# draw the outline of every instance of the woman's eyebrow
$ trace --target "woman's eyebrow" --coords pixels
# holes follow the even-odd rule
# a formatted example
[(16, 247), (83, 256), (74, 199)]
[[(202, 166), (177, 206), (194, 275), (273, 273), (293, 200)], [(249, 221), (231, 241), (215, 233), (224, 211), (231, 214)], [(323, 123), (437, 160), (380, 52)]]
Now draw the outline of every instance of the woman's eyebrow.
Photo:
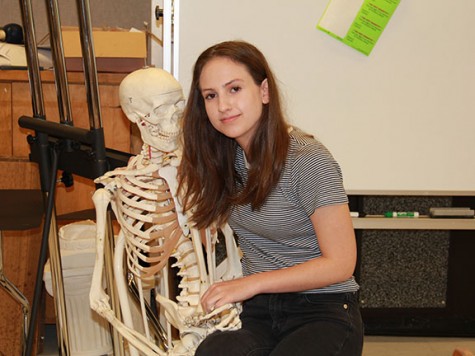
[[(233, 79), (227, 82), (220, 86), (224, 88), (233, 84), (236, 82), (241, 82), (242, 80), (243, 79), (235, 78), (237, 79)], [(214, 91), (214, 89), (212, 88), (201, 88), (201, 91), (202, 93), (206, 91)]]
[(236, 82), (238, 82), (243, 81), (241, 79), (237, 78), (235, 79), (233, 79), (223, 85), (223, 87), (225, 87), (235, 83)]

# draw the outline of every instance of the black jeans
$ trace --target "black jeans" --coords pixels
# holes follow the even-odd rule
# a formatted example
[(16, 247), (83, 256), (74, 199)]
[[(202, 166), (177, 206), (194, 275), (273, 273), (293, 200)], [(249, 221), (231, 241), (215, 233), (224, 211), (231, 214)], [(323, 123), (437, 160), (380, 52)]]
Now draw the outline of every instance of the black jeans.
[(362, 354), (363, 340), (363, 326), (356, 293), (314, 294), (285, 293), (259, 295), (245, 302), (241, 313), (242, 329), (234, 331), (216, 332), (210, 335), (201, 343), (196, 352), (195, 356), (269, 356), (358, 356)]

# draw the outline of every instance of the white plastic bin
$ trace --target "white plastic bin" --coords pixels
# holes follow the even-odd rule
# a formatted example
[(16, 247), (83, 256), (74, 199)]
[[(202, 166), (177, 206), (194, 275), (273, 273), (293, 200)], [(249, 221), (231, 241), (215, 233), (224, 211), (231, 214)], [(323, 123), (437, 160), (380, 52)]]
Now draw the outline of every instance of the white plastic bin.
[[(108, 322), (95, 313), (89, 306), (89, 294), (95, 259), (95, 243), (96, 227), (93, 221), (88, 220), (70, 224), (60, 228), (59, 233), (63, 277), (71, 356), (94, 356), (112, 354), (112, 342)], [(45, 286), (48, 293), (53, 296), (50, 266), (49, 260), (45, 265), (44, 276)]]

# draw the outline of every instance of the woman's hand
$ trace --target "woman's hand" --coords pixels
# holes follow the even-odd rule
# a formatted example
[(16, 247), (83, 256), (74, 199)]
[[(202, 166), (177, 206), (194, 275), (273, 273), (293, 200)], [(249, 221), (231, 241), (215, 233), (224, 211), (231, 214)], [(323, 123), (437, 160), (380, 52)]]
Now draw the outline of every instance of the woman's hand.
[(201, 302), (203, 309), (207, 314), (217, 308), (229, 303), (241, 302), (251, 298), (257, 294), (255, 285), (252, 281), (252, 276), (226, 281), (218, 282), (210, 286), (206, 292), (201, 296)]

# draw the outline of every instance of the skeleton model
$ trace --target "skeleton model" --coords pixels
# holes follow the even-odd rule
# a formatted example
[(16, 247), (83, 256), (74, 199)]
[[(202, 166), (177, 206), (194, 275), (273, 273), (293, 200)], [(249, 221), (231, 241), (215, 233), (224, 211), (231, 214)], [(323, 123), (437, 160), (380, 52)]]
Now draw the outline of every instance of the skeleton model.
[[(129, 120), (138, 125), (144, 143), (140, 154), (131, 158), (127, 166), (107, 173), (95, 181), (105, 186), (96, 191), (93, 197), (97, 216), (97, 253), (90, 294), (91, 307), (109, 322), (128, 342), (130, 355), (136, 355), (140, 352), (147, 355), (193, 355), (199, 343), (209, 334), (217, 330), (235, 329), (240, 327), (240, 305), (227, 305), (205, 314), (200, 305), (200, 297), (213, 281), (235, 278), (241, 275), (241, 270), (238, 253), (231, 230), (228, 225), (221, 228), (225, 241), (227, 258), (217, 267), (215, 249), (219, 229), (199, 231), (187, 224), (188, 216), (183, 213), (177, 193), (177, 167), (180, 161), (179, 139), (180, 129), (179, 123), (184, 105), (182, 90), (178, 82), (168, 73), (160, 69), (149, 68), (136, 71), (127, 76), (120, 85), (120, 99), (122, 108)], [(110, 205), (120, 225), (114, 253), (114, 276), (123, 322), (117, 318), (109, 303), (109, 298), (103, 288), (102, 277), (104, 266), (104, 243), (106, 227), (106, 209)], [(163, 329), (168, 329), (166, 340), (158, 341), (152, 337), (146, 312), (148, 307), (146, 291), (158, 290), (156, 299), (161, 308)], [(178, 287), (180, 291), (175, 302), (170, 299), (168, 291), (168, 272), (167, 265), (169, 257), (173, 257), (181, 280)], [(129, 305), (128, 283), (133, 284), (138, 292), (142, 322), (138, 325)], [(170, 324), (178, 330), (179, 339), (173, 341)], [(204, 257), (202, 241), (206, 241), (206, 262)]]

